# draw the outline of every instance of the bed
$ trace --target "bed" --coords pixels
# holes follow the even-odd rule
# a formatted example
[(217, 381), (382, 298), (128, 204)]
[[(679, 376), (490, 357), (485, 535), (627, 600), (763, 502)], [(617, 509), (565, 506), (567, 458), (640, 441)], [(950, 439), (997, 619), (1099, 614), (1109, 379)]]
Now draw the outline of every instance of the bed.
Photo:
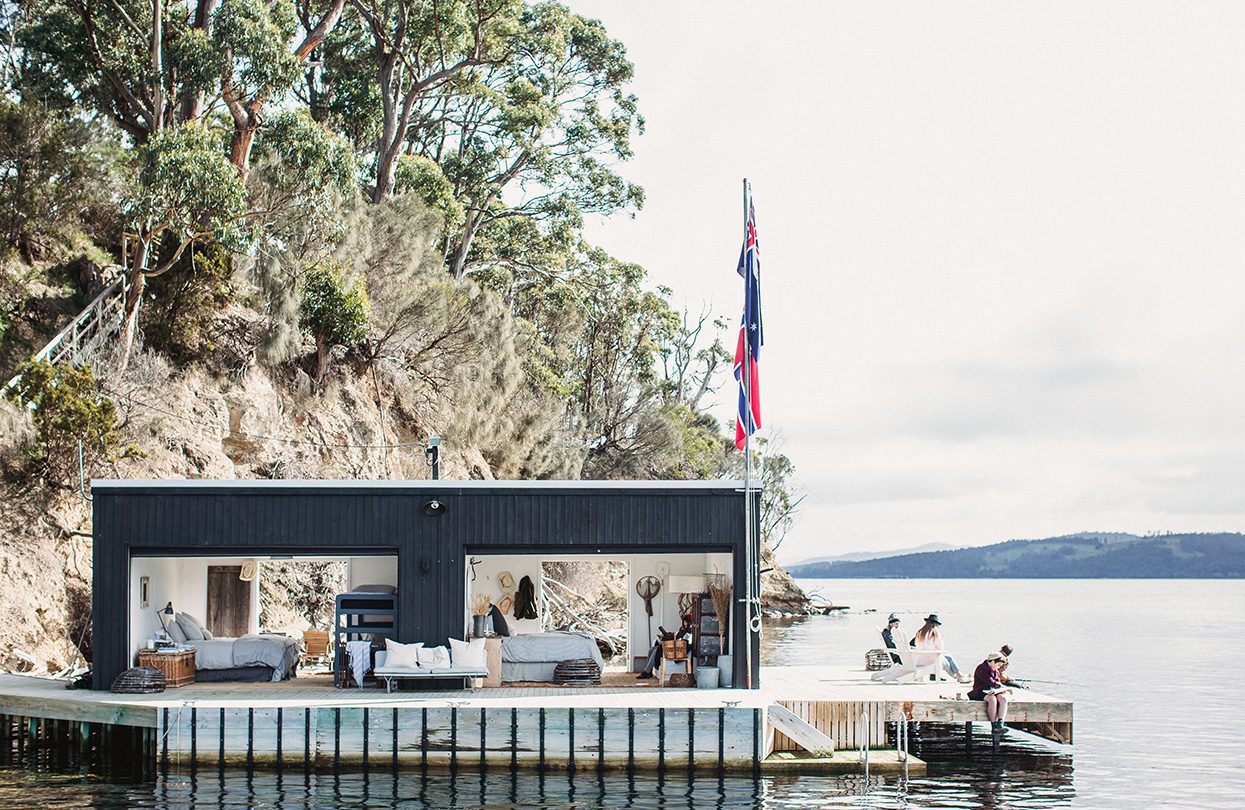
[(604, 662), (596, 641), (586, 634), (562, 631), (514, 635), (502, 638), (502, 682), (552, 682), (557, 664), (565, 660), (592, 659), (604, 670)]
[(249, 634), (236, 638), (220, 638), (190, 642), (196, 650), (196, 680), (204, 682), (217, 681), (260, 681), (279, 682), (294, 676), (299, 658), (299, 645), (297, 640), (283, 635), (265, 634)]

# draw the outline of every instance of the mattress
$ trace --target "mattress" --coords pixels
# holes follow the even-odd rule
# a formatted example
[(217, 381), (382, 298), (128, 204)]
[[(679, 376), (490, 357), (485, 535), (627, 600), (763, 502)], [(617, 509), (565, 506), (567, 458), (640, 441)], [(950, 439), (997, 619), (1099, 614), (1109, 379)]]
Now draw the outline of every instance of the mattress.
[(501, 680), (505, 683), (522, 682), (552, 682), (558, 662), (502, 662)]

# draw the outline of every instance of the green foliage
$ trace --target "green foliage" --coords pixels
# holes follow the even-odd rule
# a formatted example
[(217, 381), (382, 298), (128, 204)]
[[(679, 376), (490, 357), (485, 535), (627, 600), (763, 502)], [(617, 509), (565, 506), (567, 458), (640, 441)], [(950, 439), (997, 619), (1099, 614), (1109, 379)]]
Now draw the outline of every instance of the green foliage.
[(332, 346), (355, 346), (365, 338), (368, 318), (368, 305), (366, 291), (361, 283), (350, 284), (345, 281), (339, 268), (328, 264), (313, 266), (304, 276), (301, 309), (303, 326), (314, 336), (317, 346), (316, 380), (321, 382), (327, 369), (328, 353)]
[(181, 362), (201, 361), (209, 357), (217, 348), (217, 326), (221, 312), (234, 300), (233, 269), (230, 254), (215, 242), (186, 251), (171, 269), (151, 282), (152, 301), (142, 310), (143, 331), (148, 345)]
[(395, 177), (395, 192), (400, 193), (409, 192), (413, 194), (430, 209), (441, 214), (447, 232), (452, 231), (461, 226), (464, 215), (462, 204), (455, 198), (453, 185), (444, 174), (440, 166), (433, 159), (416, 155), (404, 155), (398, 161)]
[(298, 32), (299, 24), (293, 3), (283, 0), (270, 3), (259, 0), (225, 0), (216, 13), (211, 36), (219, 54), (233, 54), (234, 64), (222, 64), (221, 72), (231, 71), (230, 82), (236, 86), (240, 95), (276, 95), (289, 89), (298, 78), (301, 62), (289, 51), (288, 44)]
[(66, 112), (37, 104), (24, 104), (0, 98), (0, 230), (7, 246), (18, 250), (28, 262), (43, 258), (64, 259), (81, 232), (99, 238), (113, 235), (116, 225), (113, 197), (117, 191), (118, 150), (104, 137), (98, 126), (92, 126)]
[(7, 397), (30, 411), (38, 441), (32, 459), (40, 475), (50, 483), (64, 483), (77, 471), (77, 442), (82, 441), (86, 451), (95, 458), (114, 460), (122, 448), (114, 403), (105, 397), (92, 370), (86, 366), (76, 367), (66, 363), (54, 365), (45, 360), (30, 360), (19, 368), (20, 380)]
[(153, 235), (168, 231), (178, 242), (187, 243), (212, 239), (230, 251), (245, 249), (254, 238), (254, 227), (248, 220), (249, 211), (243, 181), (223, 154), (220, 135), (201, 125), (190, 124), (164, 130), (150, 139), (141, 151), (141, 169), (131, 208), (131, 218), (151, 221)]

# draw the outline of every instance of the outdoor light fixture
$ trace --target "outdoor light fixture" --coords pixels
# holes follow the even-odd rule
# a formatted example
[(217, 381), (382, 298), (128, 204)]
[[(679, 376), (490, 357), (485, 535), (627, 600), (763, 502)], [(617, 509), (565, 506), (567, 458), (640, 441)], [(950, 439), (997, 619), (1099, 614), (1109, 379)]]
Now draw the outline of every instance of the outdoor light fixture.
[(439, 479), (439, 449), (442, 439), (438, 436), (433, 436), (429, 438), (425, 451), (427, 464), (431, 469), (431, 478), (435, 480)]
[(423, 510), (426, 515), (433, 516), (439, 516), (445, 513), (446, 509), (445, 503), (436, 499), (434, 499), (429, 501), (424, 505)]

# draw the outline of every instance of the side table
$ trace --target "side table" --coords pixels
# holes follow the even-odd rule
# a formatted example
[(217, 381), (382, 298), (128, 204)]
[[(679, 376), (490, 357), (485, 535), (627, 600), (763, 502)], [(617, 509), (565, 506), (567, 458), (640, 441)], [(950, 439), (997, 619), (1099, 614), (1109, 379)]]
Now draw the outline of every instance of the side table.
[(174, 688), (195, 683), (195, 661), (196, 653), (194, 649), (172, 652), (164, 652), (148, 649), (139, 651), (138, 662), (139, 666), (157, 669), (165, 675), (167, 687)]

